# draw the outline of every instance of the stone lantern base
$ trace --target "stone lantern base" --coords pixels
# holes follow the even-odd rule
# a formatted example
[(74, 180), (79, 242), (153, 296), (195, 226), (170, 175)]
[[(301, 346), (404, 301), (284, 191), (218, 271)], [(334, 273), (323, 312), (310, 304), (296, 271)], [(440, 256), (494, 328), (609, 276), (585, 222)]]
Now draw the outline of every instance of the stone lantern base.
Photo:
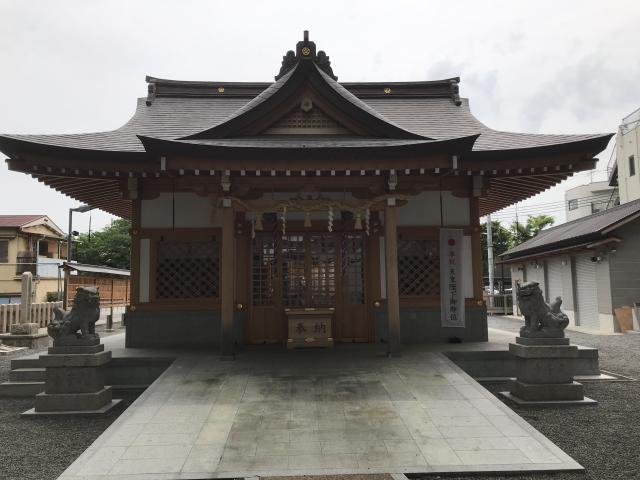
[(122, 401), (112, 398), (112, 391), (110, 386), (104, 386), (104, 367), (111, 359), (111, 351), (104, 351), (104, 345), (97, 343), (93, 345), (69, 345), (55, 346), (49, 349), (49, 353), (40, 356), (40, 361), (46, 369), (45, 391), (36, 395), (34, 408), (24, 412), (21, 416), (66, 415), (89, 415), (104, 414)]
[(583, 385), (574, 381), (575, 367), (575, 362), (578, 356), (578, 348), (569, 344), (569, 338), (530, 338), (516, 337), (516, 343), (509, 344), (509, 352), (516, 357), (516, 379), (510, 381), (509, 392), (500, 392), (503, 396), (521, 405), (584, 405), (595, 404), (598, 402), (584, 396)]

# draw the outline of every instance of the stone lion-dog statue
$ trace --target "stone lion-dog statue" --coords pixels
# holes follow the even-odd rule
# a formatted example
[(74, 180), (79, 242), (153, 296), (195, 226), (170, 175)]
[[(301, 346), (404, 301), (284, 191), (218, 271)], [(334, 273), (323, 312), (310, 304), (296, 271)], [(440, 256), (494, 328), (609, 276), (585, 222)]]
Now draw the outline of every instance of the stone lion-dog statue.
[(520, 337), (555, 338), (564, 338), (564, 330), (569, 323), (569, 319), (566, 314), (560, 311), (560, 307), (562, 303), (561, 297), (557, 297), (550, 305), (545, 302), (538, 282), (532, 282), (520, 284), (516, 284), (516, 290), (518, 305), (525, 319), (525, 324), (520, 330)]
[(100, 301), (98, 287), (77, 287), (72, 307), (68, 312), (58, 307), (54, 309), (54, 318), (47, 328), (48, 333), (54, 340), (54, 345), (89, 345), (99, 343), (99, 335), (95, 333), (95, 324), (100, 316), (100, 309), (99, 305)]

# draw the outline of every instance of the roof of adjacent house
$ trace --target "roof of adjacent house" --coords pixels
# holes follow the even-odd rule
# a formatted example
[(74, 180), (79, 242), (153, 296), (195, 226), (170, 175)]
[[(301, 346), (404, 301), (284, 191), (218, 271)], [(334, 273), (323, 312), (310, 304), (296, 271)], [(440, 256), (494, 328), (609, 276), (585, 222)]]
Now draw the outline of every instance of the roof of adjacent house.
[(553, 227), (543, 230), (533, 238), (515, 247), (500, 255), (503, 261), (514, 261), (520, 258), (535, 255), (542, 255), (549, 252), (581, 245), (587, 245), (606, 239), (609, 233), (630, 221), (640, 217), (640, 200), (635, 200), (612, 208)]
[(32, 222), (46, 216), (44, 215), (0, 215), (0, 227), (13, 227), (17, 228)]
[(65, 262), (58, 268), (65, 268), (73, 271), (90, 273), (107, 274), (117, 276), (130, 276), (130, 271), (125, 269), (121, 269), (112, 267), (91, 265), (90, 264), (70, 263)]

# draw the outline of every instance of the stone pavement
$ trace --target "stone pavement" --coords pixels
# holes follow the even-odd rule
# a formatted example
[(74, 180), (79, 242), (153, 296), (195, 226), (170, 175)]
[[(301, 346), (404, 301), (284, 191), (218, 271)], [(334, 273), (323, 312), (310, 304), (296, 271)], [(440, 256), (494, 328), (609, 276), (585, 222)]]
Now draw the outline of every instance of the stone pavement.
[(439, 352), (407, 347), (401, 358), (385, 358), (379, 345), (338, 345), (332, 349), (288, 351), (279, 347), (248, 348), (234, 361), (221, 361), (216, 353), (183, 354), (59, 477), (66, 480), (91, 479), (185, 479), (320, 474), (561, 470), (580, 469), (579, 465)]

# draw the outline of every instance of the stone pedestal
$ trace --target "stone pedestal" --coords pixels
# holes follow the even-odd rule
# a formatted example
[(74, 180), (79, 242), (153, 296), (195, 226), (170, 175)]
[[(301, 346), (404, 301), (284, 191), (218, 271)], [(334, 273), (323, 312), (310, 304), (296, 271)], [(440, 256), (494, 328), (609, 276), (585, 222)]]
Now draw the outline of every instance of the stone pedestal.
[(594, 404), (598, 402), (584, 396), (583, 385), (574, 381), (575, 369), (575, 360), (578, 356), (578, 348), (569, 344), (569, 339), (563, 338), (538, 338), (516, 337), (516, 343), (509, 344), (509, 352), (516, 357), (516, 379), (510, 382), (509, 391), (500, 394), (519, 404), (526, 405), (557, 405)]
[(49, 345), (48, 333), (39, 333), (39, 323), (17, 323), (10, 326), (10, 333), (0, 335), (0, 341), (6, 345), (14, 347), (24, 347), (34, 349), (38, 349), (43, 348)]
[(111, 351), (104, 351), (104, 345), (97, 343), (93, 345), (62, 345), (49, 348), (48, 354), (40, 356), (41, 365), (46, 368), (45, 391), (36, 395), (35, 400), (35, 408), (23, 413), (22, 416), (45, 415), (83, 415), (102, 414), (107, 412), (121, 401), (112, 399), (111, 386), (104, 387), (104, 367), (111, 359)]

